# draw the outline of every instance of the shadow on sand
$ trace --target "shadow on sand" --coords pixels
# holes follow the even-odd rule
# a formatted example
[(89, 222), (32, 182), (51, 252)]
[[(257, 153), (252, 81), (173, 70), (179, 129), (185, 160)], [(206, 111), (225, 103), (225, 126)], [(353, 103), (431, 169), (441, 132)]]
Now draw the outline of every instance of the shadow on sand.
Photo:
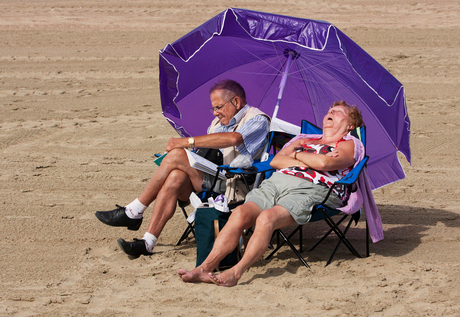
[[(384, 228), (384, 239), (374, 244), (370, 240), (370, 256), (376, 254), (388, 257), (399, 257), (407, 254), (414, 250), (421, 242), (423, 237), (427, 236), (430, 228), (436, 226), (440, 221), (447, 227), (460, 227), (460, 215), (456, 213), (439, 209), (421, 208), (393, 205), (378, 205)], [(337, 235), (332, 234), (313, 251), (308, 252), (309, 248), (330, 229), (324, 220), (303, 225), (303, 250), (301, 254), (309, 264), (320, 262), (325, 263), (331, 254), (338, 241)], [(365, 241), (366, 230), (364, 214), (358, 224), (350, 228), (347, 237), (360, 254), (364, 257), (366, 248)], [(273, 257), (283, 260), (292, 259), (284, 269), (295, 270), (303, 265), (286, 244)], [(342, 243), (332, 261), (345, 260), (355, 258)], [(291, 240), (295, 246), (299, 246), (299, 236), (297, 233)], [(287, 234), (295, 229), (295, 225), (282, 230)], [(254, 265), (259, 266), (266, 265), (268, 261), (259, 261)], [(273, 245), (277, 243), (276, 239), (273, 239)]]
[[(375, 244), (370, 241), (370, 257), (376, 254), (387, 257), (399, 257), (407, 254), (414, 250), (421, 242), (423, 237), (427, 236), (430, 228), (436, 226), (438, 222), (442, 222), (446, 227), (460, 227), (460, 215), (456, 213), (438, 209), (422, 208), (393, 205), (378, 205), (384, 228), (384, 239)], [(313, 251), (308, 252), (309, 248), (330, 229), (324, 220), (303, 225), (303, 250), (301, 254), (310, 265), (321, 266), (325, 265), (338, 241), (337, 235), (332, 234)], [(268, 268), (263, 277), (283, 275), (286, 271), (294, 274), (300, 269), (306, 269), (286, 244), (269, 260), (261, 259), (255, 263), (253, 267), (264, 267), (271, 261), (282, 260), (284, 264), (278, 268)], [(363, 214), (357, 226), (352, 225), (348, 233), (347, 237), (360, 254), (364, 256), (366, 248), (365, 239), (366, 232), (365, 225), (365, 217)], [(332, 264), (336, 261), (342, 262), (355, 258), (342, 243), (335, 255)], [(178, 248), (187, 249), (196, 247), (195, 241), (192, 237)], [(297, 248), (299, 244), (299, 236), (297, 233), (291, 240)], [(283, 229), (287, 235), (294, 229), (296, 225)], [(277, 239), (273, 238), (272, 242), (276, 247)], [(267, 250), (265, 257), (272, 251)]]

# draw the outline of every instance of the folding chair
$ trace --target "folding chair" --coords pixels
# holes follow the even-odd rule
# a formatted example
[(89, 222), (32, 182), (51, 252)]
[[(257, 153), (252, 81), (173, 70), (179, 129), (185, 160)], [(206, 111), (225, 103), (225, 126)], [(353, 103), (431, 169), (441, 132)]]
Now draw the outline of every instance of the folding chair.
[[(366, 155), (365, 158), (347, 174), (347, 176), (338, 181), (333, 184), (324, 200), (313, 207), (312, 213), (312, 217), (309, 222), (314, 222), (323, 220), (329, 225), (330, 229), (324, 236), (309, 249), (311, 252), (333, 232), (340, 238), (330, 257), (326, 265), (330, 264), (335, 254), (342, 242), (350, 251), (354, 256), (362, 257), (356, 250), (347, 238), (346, 235), (352, 223), (355, 222), (356, 226), (361, 214), (361, 209), (351, 215), (341, 213), (341, 211), (330, 207), (325, 204), (332, 190), (335, 186), (345, 186), (351, 191), (355, 190), (354, 186), (362, 170), (369, 159)], [(283, 239), (271, 253), (265, 259), (271, 258), (285, 243), (289, 246), (303, 264), (309, 268), (309, 266), (300, 253), (303, 252), (302, 243), (302, 225), (300, 225), (287, 237), (281, 229), (276, 231)], [(303, 134), (322, 134), (322, 130), (314, 125), (303, 119), (301, 129)], [(351, 134), (361, 140), (365, 147), (366, 142), (365, 125), (351, 131)], [(299, 249), (297, 250), (290, 240), (299, 231)], [(369, 230), (366, 220), (366, 256), (369, 256)], [(343, 231), (339, 227), (349, 216), (350, 218)], [(342, 214), (341, 220), (335, 222), (331, 217)]]
[[(360, 255), (346, 237), (346, 235), (353, 222), (357, 223), (360, 218), (361, 210), (351, 215), (345, 214), (339, 210), (328, 207), (325, 203), (332, 192), (332, 188), (339, 185), (348, 187), (350, 190), (354, 190), (354, 185), (367, 162), (369, 158), (366, 155), (363, 160), (348, 173), (346, 177), (335, 183), (324, 200), (315, 205), (312, 211), (312, 217), (310, 222), (314, 222), (323, 220), (329, 225), (330, 229), (319, 241), (308, 250), (311, 251), (329, 236), (333, 232), (340, 238), (328, 261), (326, 266), (330, 264), (337, 250), (342, 242), (348, 248), (353, 255), (360, 257)], [(271, 131), (269, 144), (270, 152), (268, 159), (264, 161), (254, 163), (251, 169), (230, 168), (229, 166), (222, 166), (219, 168), (224, 170), (229, 174), (243, 174), (259, 173), (259, 175), (266, 174), (267, 179), (274, 170), (270, 165), (271, 160), (279, 149), (294, 135), (286, 132), (282, 132), (284, 129), (276, 131)], [(309, 265), (301, 255), (303, 251), (302, 238), (302, 225), (300, 225), (288, 236), (281, 230), (276, 230), (274, 234), (278, 237), (277, 246), (265, 259), (271, 258), (284, 244), (287, 244), (305, 266), (309, 268)], [(310, 134), (322, 134), (322, 130), (318, 127), (303, 119), (301, 127), (297, 133)], [(365, 145), (366, 141), (365, 126), (352, 130), (350, 133), (357, 138)], [(298, 231), (299, 235), (299, 249), (296, 248), (290, 240)], [(366, 221), (366, 256), (369, 256), (369, 233)], [(339, 227), (349, 216), (350, 218), (344, 230)], [(331, 218), (342, 213), (342, 217), (336, 222)], [(292, 128), (287, 130), (292, 133)], [(255, 187), (259, 184), (256, 182)]]

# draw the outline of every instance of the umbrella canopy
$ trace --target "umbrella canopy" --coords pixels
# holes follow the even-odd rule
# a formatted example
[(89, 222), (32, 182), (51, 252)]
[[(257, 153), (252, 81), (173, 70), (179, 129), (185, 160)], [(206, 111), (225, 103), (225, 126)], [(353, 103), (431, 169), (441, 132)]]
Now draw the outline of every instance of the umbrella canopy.
[(226, 10), (160, 51), (160, 91), (163, 114), (181, 136), (204, 135), (213, 117), (210, 111), (209, 88), (220, 80), (232, 79), (240, 83), (246, 91), (248, 104), (260, 109), (269, 115), (273, 115), (278, 104), (277, 118), (299, 126), (301, 119), (305, 119), (321, 127), (323, 117), (332, 103), (339, 100), (358, 106), (362, 113), (367, 129), (367, 153), (370, 157), (368, 168), (373, 190), (406, 177), (396, 154), (400, 151), (410, 163), (410, 123), (406, 108), (404, 88), (389, 72), (342, 32), (328, 22), (303, 19), (241, 9), (231, 8)]

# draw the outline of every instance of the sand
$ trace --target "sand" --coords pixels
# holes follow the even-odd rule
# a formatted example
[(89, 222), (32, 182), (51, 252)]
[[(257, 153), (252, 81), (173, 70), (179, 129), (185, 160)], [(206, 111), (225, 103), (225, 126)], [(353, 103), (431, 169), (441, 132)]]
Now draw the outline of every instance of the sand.
[[(265, 316), (459, 316), (460, 306), (460, 213), (458, 184), (460, 179), (459, 155), (455, 153), (460, 144), (459, 116), (460, 50), (460, 4), (457, 0), (339, 1), (254, 0), (250, 1), (81, 1), (0, 1), (0, 205), (0, 245), (1, 251), (0, 316), (13, 316)], [(205, 284), (184, 284), (177, 275), (178, 268), (194, 268), (196, 251), (194, 239), (175, 247), (185, 223), (179, 209), (164, 231), (153, 256), (131, 260), (117, 247), (116, 238), (141, 238), (148, 224), (145, 220), (139, 232), (105, 226), (94, 217), (94, 211), (111, 209), (115, 203), (126, 204), (139, 194), (156, 168), (152, 161), (154, 154), (162, 152), (168, 139), (176, 135), (161, 114), (158, 77), (158, 50), (230, 6), (329, 21), (347, 34), (401, 81), (405, 87), (409, 115), (412, 122), (411, 146), (413, 159), (411, 166), (401, 158), (407, 175), (406, 179), (375, 191), (374, 195), (383, 220), (385, 240), (371, 246), (371, 256), (363, 259), (352, 257), (344, 247), (340, 249), (331, 265), (325, 267), (332, 243), (318, 250), (303, 253), (312, 268), (307, 270), (285, 247), (271, 260), (259, 260), (243, 277), (236, 288), (226, 288)], [(325, 228), (316, 223), (305, 227), (305, 244), (310, 245)], [(360, 251), (364, 251), (362, 221), (349, 235)]]

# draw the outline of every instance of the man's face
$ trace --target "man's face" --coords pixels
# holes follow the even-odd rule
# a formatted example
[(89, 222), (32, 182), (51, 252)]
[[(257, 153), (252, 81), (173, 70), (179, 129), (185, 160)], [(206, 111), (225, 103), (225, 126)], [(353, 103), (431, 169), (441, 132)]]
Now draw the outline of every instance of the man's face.
[(323, 129), (328, 128), (333, 128), (338, 130), (342, 130), (342, 128), (345, 132), (347, 130), (351, 127), (350, 122), (349, 112), (347, 108), (343, 106), (336, 106), (332, 108), (331, 108), (325, 116), (323, 120)]
[(222, 99), (222, 95), (223, 91), (221, 90), (214, 90), (210, 95), (212, 106), (214, 110), (213, 115), (219, 118), (221, 125), (229, 125), (230, 121), (240, 109), (238, 102), (239, 98), (234, 96), (230, 95), (231, 98), (227, 100)]

